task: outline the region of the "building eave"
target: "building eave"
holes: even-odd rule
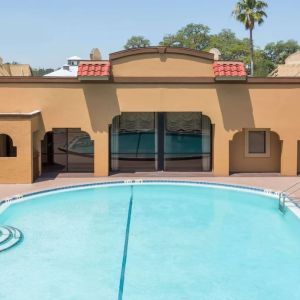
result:
[[[110,60],[115,60],[127,57],[136,55],[151,54],[173,54],[186,55],[200,58],[205,59],[212,61],[214,60],[214,55],[208,52],[186,48],[159,46],[150,46],[152,47],[136,48],[115,52],[110,54],[109,57]]]
[[[41,113],[41,111],[39,110],[34,110],[36,111],[28,112],[1,112],[0,114],[0,118],[4,117],[5,118],[17,118],[30,118],[35,116]]]
[[[130,77],[126,76],[118,77],[113,77],[95,78],[86,78],[82,80],[77,77],[34,77],[12,76],[0,76],[0,84],[45,84],[72,84],[97,83],[101,84],[104,83],[108,84],[119,83],[130,83],[143,84],[143,83],[170,84],[230,84],[234,83],[239,84],[300,84],[300,77],[250,77],[239,79],[233,77],[229,77],[224,80],[221,80],[214,77]]]

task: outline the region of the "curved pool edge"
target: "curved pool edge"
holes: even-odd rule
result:
[[[50,188],[43,189],[32,192],[10,196],[0,200],[0,216],[10,205],[30,200],[43,195],[59,193],[65,191],[80,190],[85,189],[126,185],[172,185],[199,186],[212,188],[227,189],[257,194],[276,199],[278,198],[281,191],[274,191],[274,190],[244,185],[232,184],[218,182],[187,180],[183,180],[167,179],[163,180],[145,179],[126,179],[122,180],[116,180],[87,183],[81,183]],[[288,197],[287,208],[300,219],[300,208]]]

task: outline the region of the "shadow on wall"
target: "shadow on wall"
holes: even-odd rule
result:
[[[244,130],[235,134],[229,144],[230,150],[230,174],[237,173],[280,173],[281,165],[282,142],[279,136],[276,132],[270,131],[270,157],[245,157],[245,132]]]
[[[108,131],[108,125],[111,124],[113,117],[120,114],[120,109],[118,99],[117,100],[116,88],[109,84],[98,84],[88,83],[83,85],[83,90],[86,101],[87,108],[89,113],[91,124],[94,133]]]
[[[225,130],[230,131],[240,130],[243,128],[255,128],[255,124],[253,114],[253,109],[249,92],[249,90],[246,85],[242,85],[236,84],[233,89],[231,84],[224,85],[220,84],[216,88]]]

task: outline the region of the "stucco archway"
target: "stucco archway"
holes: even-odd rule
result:
[[[0,134],[0,157],[16,157],[17,155],[17,148],[13,145],[13,141],[11,137],[9,135],[5,134]]]
[[[281,167],[281,160],[282,142],[279,136],[276,132],[271,131],[267,131],[267,148],[265,154],[252,153],[248,153],[249,143],[248,139],[247,130],[244,129],[243,131],[237,132],[229,143],[229,156],[230,174],[239,173],[280,173]],[[253,129],[253,131],[260,131],[257,129]]]

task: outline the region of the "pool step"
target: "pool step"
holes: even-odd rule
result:
[[[7,250],[15,246],[20,243],[23,239],[23,233],[18,229],[14,227],[10,226],[0,226],[0,252],[6,251]]]

